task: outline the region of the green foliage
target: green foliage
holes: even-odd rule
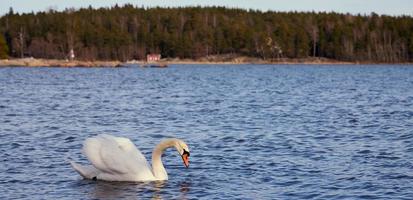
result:
[[[92,60],[118,60],[143,59],[147,53],[160,53],[164,57],[197,58],[219,54],[234,54],[271,59],[286,57],[290,58],[323,57],[341,60],[354,61],[399,62],[413,60],[413,18],[406,16],[395,17],[385,16],[380,16],[374,13],[366,16],[331,13],[266,12],[218,7],[154,8],[142,8],[126,5],[122,7],[103,8],[95,9],[91,7],[77,10],[72,9],[61,12],[52,11],[24,14],[17,14],[12,11],[0,18],[0,53],[7,56],[8,52],[11,56],[19,57],[22,50],[24,55],[43,58],[67,58],[70,49],[74,49],[77,59]]]
[[[4,59],[8,58],[8,55],[9,49],[5,40],[4,36],[0,34],[0,59]]]

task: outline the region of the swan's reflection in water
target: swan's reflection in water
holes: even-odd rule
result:
[[[179,184],[180,186],[180,199],[181,199],[185,200],[189,198],[187,198],[187,193],[190,191],[191,183],[186,181],[184,181]]]
[[[166,199],[170,199],[172,197],[176,198],[186,200],[187,199],[187,194],[190,190],[191,183],[186,181],[180,182],[176,185],[172,182],[164,181],[157,181],[144,183],[120,182],[91,181],[89,182],[92,187],[90,191],[90,196],[94,199],[118,199],[122,198],[131,199],[147,199],[160,200],[164,199],[163,197],[164,195]],[[175,187],[179,184],[179,188]]]
[[[161,200],[163,199],[161,194],[162,190],[162,188],[164,188],[166,184],[166,181],[154,181],[156,182],[152,182],[153,188],[152,186],[153,193],[152,200]]]
[[[137,184],[138,183],[118,182],[112,182],[98,181],[94,183],[94,184],[90,194],[93,199],[109,199],[130,198],[136,196],[136,194],[142,193],[145,189],[146,185],[145,183],[141,183]]]

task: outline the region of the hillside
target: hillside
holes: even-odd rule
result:
[[[342,61],[359,62],[411,62],[413,58],[413,18],[408,16],[391,17],[378,15],[373,13],[367,16],[331,13],[266,12],[218,7],[154,8],[141,8],[128,5],[119,7],[94,9],[90,7],[77,10],[69,9],[63,12],[52,11],[24,14],[18,14],[11,11],[0,18],[0,57],[30,57],[52,59],[66,59],[71,49],[75,52],[76,58],[80,60],[139,60],[144,58],[147,53],[159,53],[165,58],[197,59],[210,56],[231,54],[268,60],[283,59],[298,59],[314,57],[320,57]]]

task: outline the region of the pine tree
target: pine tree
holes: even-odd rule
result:
[[[0,35],[0,59],[7,59],[8,57],[9,48],[8,47],[4,37],[1,33]]]

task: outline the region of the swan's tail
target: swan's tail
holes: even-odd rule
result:
[[[88,179],[92,179],[96,178],[96,177],[100,172],[95,167],[91,166],[86,166],[76,163],[73,161],[69,161],[72,167],[76,171],[84,178]]]

